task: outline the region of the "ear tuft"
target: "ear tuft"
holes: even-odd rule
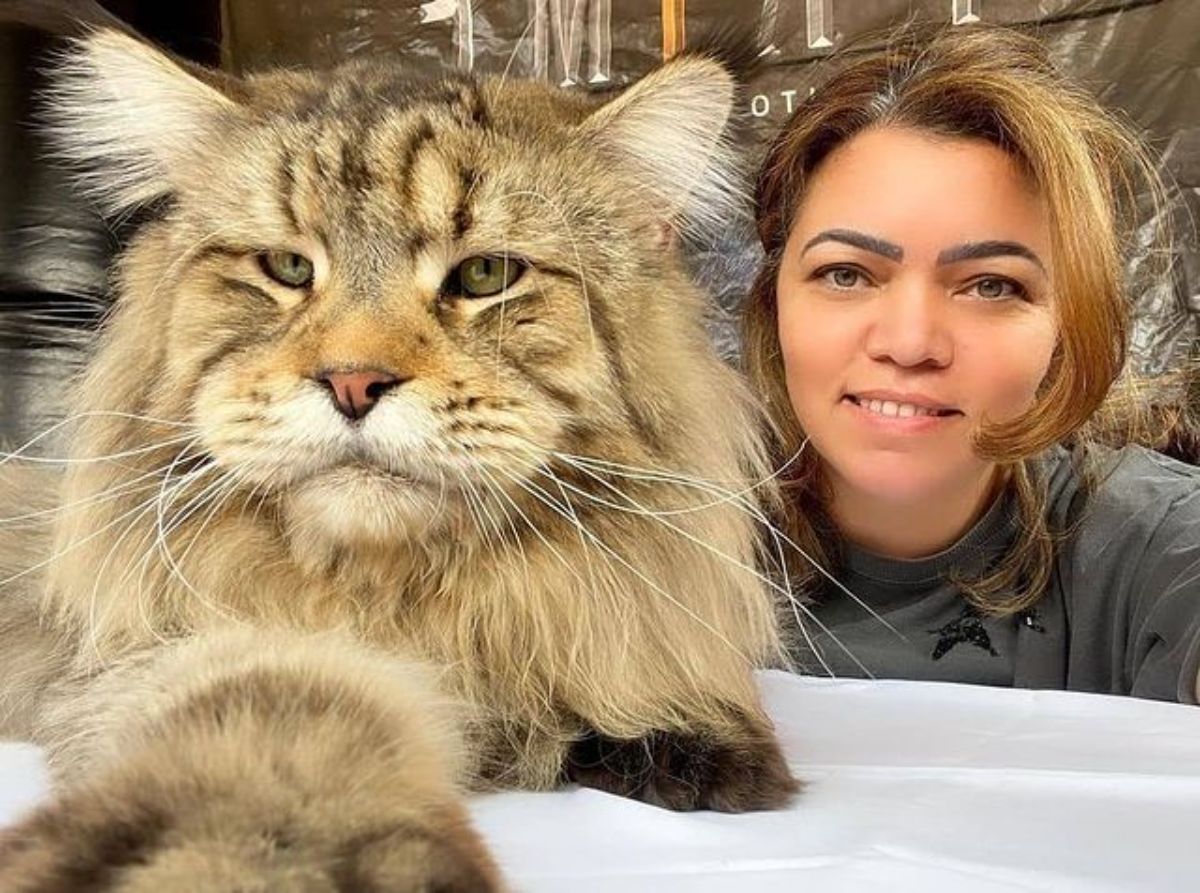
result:
[[[585,136],[610,154],[617,165],[630,172],[666,211],[674,227],[689,236],[701,236],[723,229],[736,217],[745,213],[749,204],[742,153],[738,153],[733,136],[737,102],[745,79],[761,55],[756,40],[739,32],[735,35],[716,35],[663,64],[592,115],[580,126]]]
[[[105,28],[73,41],[56,62],[46,95],[48,128],[60,157],[78,171],[78,184],[107,214],[121,214],[154,201],[172,192],[173,174],[211,133],[214,119],[235,107],[233,101],[212,86],[194,77],[167,55],[123,32]]]

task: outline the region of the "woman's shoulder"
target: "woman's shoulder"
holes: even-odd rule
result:
[[[1200,469],[1137,445],[1118,448],[1094,446],[1072,451],[1058,450],[1049,456],[1048,483],[1049,487],[1048,514],[1051,528],[1067,536],[1059,554],[1073,565],[1076,573],[1089,578],[1121,575],[1147,560],[1156,561],[1164,554],[1182,555],[1178,545],[1194,539],[1200,545]],[[1194,551],[1190,544],[1184,551],[1194,561]]]
[[[1094,446],[1087,451],[1098,469],[1108,471],[1118,485],[1127,481],[1157,481],[1169,485],[1181,485],[1185,487],[1194,487],[1200,484],[1200,466],[1191,465],[1143,446],[1137,445],[1128,445],[1120,448]]]
[[[1139,446],[1112,448],[1093,446],[1085,450],[1057,451],[1051,456],[1048,480],[1050,487],[1050,526],[1066,536],[1058,552],[1075,580],[1105,581],[1102,588],[1116,587],[1122,581],[1144,580],[1149,567],[1157,574],[1193,567],[1200,558],[1200,469]]]
[[[1129,446],[1118,449],[1096,448],[1053,456],[1052,487],[1057,487],[1054,509],[1066,523],[1058,529],[1066,535],[1059,548],[1058,580],[1076,648],[1072,648],[1072,672],[1105,690],[1194,702],[1200,656],[1200,469],[1141,447]]]
[[[1200,468],[1137,445],[1115,448],[1094,445],[1069,451],[1058,447],[1047,456],[1051,511],[1066,519],[1068,515],[1079,521],[1094,520],[1111,521],[1131,513],[1168,514],[1181,508],[1200,515]]]

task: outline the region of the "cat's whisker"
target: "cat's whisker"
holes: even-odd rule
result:
[[[587,564],[589,578],[593,583],[593,589],[600,591],[596,584],[595,571],[591,558],[594,547],[589,543],[582,530],[584,526],[566,492],[559,481],[555,477],[554,482],[558,488],[560,496],[570,512],[572,521],[583,549],[584,560]],[[607,556],[601,555],[605,560],[608,570],[612,570],[611,560]],[[528,466],[536,468],[540,463],[527,463]]]
[[[736,491],[719,490],[720,496],[711,502],[692,505],[678,509],[655,510],[657,515],[664,516],[694,512],[705,511],[722,505],[734,503],[741,504],[747,503],[748,497],[779,478],[802,454],[809,442],[806,438],[798,450],[787,461],[771,474]],[[553,456],[584,471],[583,465],[577,458],[560,452],[554,452]]]
[[[98,613],[100,587],[104,581],[108,566],[126,538],[134,531],[142,517],[154,510],[158,496],[157,492],[107,523],[103,525],[84,538],[73,542],[54,557],[59,557],[83,545],[129,519],[100,562],[96,570],[88,608],[90,639],[93,652],[100,665],[104,666],[103,656],[99,646],[100,624],[101,619]],[[192,472],[198,477],[209,470],[213,466],[207,466]],[[128,576],[131,569],[127,568],[121,579],[116,585],[120,585]]]
[[[8,585],[15,581],[46,567],[78,548],[93,540],[134,514],[152,508],[155,497],[152,496],[108,523],[94,530],[84,538],[74,541],[69,545],[39,562],[5,578],[0,580],[0,587]]]
[[[208,485],[201,493],[196,495],[173,519],[169,528],[163,523],[167,506],[163,498],[159,500],[156,521],[156,546],[171,575],[180,581],[185,589],[211,610],[227,619],[231,616],[202,594],[185,576],[179,562],[174,557],[170,549],[168,538],[194,515],[204,509],[206,502],[212,502],[212,508],[206,520],[202,522],[183,557],[185,556],[226,498],[237,490],[237,482],[232,472],[226,470],[219,475],[216,481]]]
[[[155,452],[192,441],[196,436],[188,434],[132,449],[97,456],[57,458],[25,455],[0,451],[0,466],[9,461],[16,460],[32,464],[63,466],[94,464],[128,458]]]
[[[129,578],[135,568],[139,571],[135,589],[138,612],[144,628],[157,639],[163,640],[156,627],[150,620],[146,612],[146,603],[155,593],[148,593],[145,584],[145,579],[151,560],[157,549],[168,569],[168,577],[177,577],[187,588],[191,585],[181,573],[167,546],[167,537],[191,515],[190,507],[194,505],[201,507],[211,493],[224,485],[227,475],[223,473],[213,482],[202,488],[179,513],[182,517],[177,517],[164,529],[157,518],[162,512],[162,497],[156,503],[156,523],[143,537],[143,541],[151,539],[141,559],[130,566],[122,576],[119,585]],[[203,475],[194,470],[178,480],[167,496],[167,504],[171,504],[179,493],[194,484]],[[230,616],[199,596],[214,612],[226,617]],[[202,471],[217,470],[211,464]]]
[[[627,477],[655,481],[693,485],[700,484],[713,487],[715,492],[727,493],[732,492],[721,485],[727,484],[731,487],[746,486],[745,478],[729,479],[701,477],[661,468],[636,466],[595,457],[569,453],[549,449],[549,454],[564,460],[570,460],[588,465],[599,470],[616,474],[620,473]],[[768,480],[779,472],[775,472],[763,481]],[[756,486],[752,485],[747,489],[754,490]]]
[[[463,487],[464,502],[474,527],[485,547],[491,547],[480,506],[480,497],[473,484],[466,475],[459,475],[460,481]]]
[[[509,504],[530,530],[547,549],[559,562],[566,569],[584,586],[587,582],[579,574],[573,563],[569,561],[512,497],[502,487],[496,486],[496,493]],[[521,486],[519,481],[503,469],[496,466],[495,470],[515,481]]]
[[[517,528],[512,516],[503,502],[497,500],[497,506],[503,515],[512,533],[512,541],[519,553],[521,559],[524,577],[528,586],[532,586],[532,582],[528,557],[522,541],[522,537]],[[477,472],[483,479],[486,487],[496,496],[507,499],[507,494],[503,493],[501,486],[488,471],[485,464],[472,458],[472,464]],[[527,519],[527,523],[531,524]]]
[[[192,534],[191,538],[177,560],[173,559],[173,563],[180,568],[184,566],[195,545],[199,542],[206,528],[242,489],[242,484],[235,470],[227,470],[220,480],[224,482],[222,488],[209,500],[211,507]],[[227,619],[236,619],[234,615],[212,599],[204,595],[193,585],[188,585],[180,569],[178,577],[210,611]],[[162,545],[165,557],[169,557],[171,553],[164,537]]]
[[[498,521],[487,508],[486,501],[475,484],[483,481],[474,481],[469,474],[459,472],[458,479],[463,486],[464,494],[467,498],[469,508],[473,506],[472,517],[487,547],[492,549],[494,554],[499,554],[495,551],[504,545],[505,537],[503,530]],[[479,461],[466,450],[456,451],[458,457],[466,460],[468,464],[477,470],[481,467]],[[495,543],[490,537],[494,533],[496,537]]]
[[[575,566],[560,550],[499,483],[495,483],[495,490],[513,509],[533,534],[557,560],[563,568],[593,595],[602,595],[616,590],[595,585],[596,579],[589,553],[594,546],[581,535],[581,540],[585,545],[584,552],[589,568],[589,580],[584,580]],[[533,655],[529,654],[524,667],[527,673],[533,671]],[[602,555],[609,569],[612,570],[612,563],[606,556]],[[512,479],[510,475],[501,468],[494,469]],[[553,711],[553,705],[547,702],[547,708]],[[518,487],[527,490],[517,480]],[[575,514],[572,510],[568,520]],[[556,515],[563,513],[555,511]],[[589,581],[592,585],[588,588]]]
[[[171,505],[179,495],[212,471],[221,471],[215,464],[210,462],[196,469],[192,469],[171,483],[170,470],[165,478],[155,498],[153,523],[143,533],[139,543],[146,542],[146,550],[141,559],[132,563],[117,581],[117,585],[122,585],[130,578],[136,569],[138,572],[136,588],[140,606],[144,593],[144,583],[150,560],[154,554],[160,537],[164,536],[163,517],[165,505]],[[187,505],[193,504],[213,487],[213,483],[204,485],[199,494],[194,495]],[[217,484],[222,479],[218,475]]]
[[[515,511],[519,513],[533,534],[541,538],[541,533],[532,520],[528,518],[516,503],[504,490],[502,486],[487,470],[484,463],[472,459],[473,465],[484,481],[485,488],[509,503]],[[513,542],[517,549],[521,558],[523,574],[527,586],[532,588],[533,584],[528,557],[520,534],[512,517],[503,503],[498,501],[497,505],[508,523],[513,536]],[[536,655],[531,651],[525,654],[523,670],[526,675],[534,674]],[[547,702],[547,708],[553,710],[552,705]]]
[[[505,536],[499,522],[487,506],[487,501],[479,490],[480,482],[472,481],[465,474],[463,478],[474,497],[480,516],[484,519],[483,528],[485,542],[493,554],[499,556],[504,545]]]
[[[765,512],[753,503],[742,499],[733,499],[730,504],[744,511],[760,525],[771,536],[783,542],[829,582],[902,641],[907,641],[906,637],[862,599],[854,593],[832,574],[807,551],[771,522]],[[735,494],[706,479],[686,476],[653,469],[640,469],[589,457],[574,456],[554,451],[554,456],[584,472],[587,465],[599,466],[608,473],[637,480],[666,481],[703,490],[707,492],[731,496]],[[632,469],[626,473],[615,468]],[[799,452],[788,461],[794,461]]]
[[[267,501],[274,495],[273,484],[277,467],[269,470],[255,481],[245,500],[242,512],[253,502],[254,510],[251,516],[251,524],[257,524],[262,510]]]
[[[145,574],[148,569],[150,556],[154,555],[154,535],[157,525],[152,525],[138,538],[136,549],[140,549],[143,543],[150,542],[142,558],[128,566],[113,585],[120,587],[131,580],[134,569],[138,571],[137,584],[134,588],[133,601],[137,606],[139,618],[145,630],[159,642],[166,641],[146,614]],[[143,517],[139,514],[118,538],[101,563],[91,595],[92,617],[100,598],[100,584],[116,550]],[[214,468],[211,464],[188,472],[177,480],[170,490],[172,494],[186,489]],[[161,487],[147,511],[154,510],[156,515],[162,498]],[[169,471],[166,480],[170,480]]]
[[[107,411],[86,411],[70,415],[56,422],[10,452],[0,452],[0,466],[19,458],[27,461],[30,457],[25,456],[26,452],[39,443],[73,422],[91,418],[110,417],[146,421],[168,426],[181,427],[194,430],[195,426],[189,423],[179,423],[131,413]]]
[[[629,502],[630,506],[624,506],[602,498],[562,480],[549,469],[542,466],[532,466],[536,472],[552,479],[561,487],[568,489],[578,496],[615,511],[632,513],[654,520],[681,537],[751,576],[765,586],[787,600],[793,611],[805,637],[809,639],[804,623],[796,612],[802,612],[807,619],[818,626],[863,672],[868,672],[848,648],[790,591],[754,567],[712,545],[684,528],[647,509],[630,496],[599,476],[586,471],[584,473]],[[832,675],[831,669],[818,651],[814,650],[814,654],[825,670]]]
[[[496,327],[496,345],[493,359],[494,373],[494,387],[499,388],[500,373],[501,371],[502,343],[504,328],[504,318],[506,306],[507,285],[501,294],[498,325]]]
[[[439,491],[438,500],[429,518],[429,525],[432,527],[439,519],[446,506],[447,483],[446,476],[444,469],[439,464],[437,471],[439,482]]]
[[[59,504],[52,508],[29,512],[0,519],[0,525],[27,526],[23,523],[44,519],[39,523],[52,523],[60,517],[72,512],[113,501],[127,495],[158,486],[157,478],[167,469],[165,465],[141,474],[134,478],[68,503]]]
[[[511,70],[513,64],[520,50],[523,43],[527,38],[537,20],[536,16],[530,16],[529,20],[516,41],[499,79],[499,85],[502,87],[506,82]]]
[[[720,631],[690,608],[678,598],[670,593],[609,546],[585,526],[577,524],[576,520],[539,486],[507,471],[500,469],[512,482],[566,520],[572,523],[595,545],[615,560],[658,594],[665,598],[698,624],[750,664],[754,663],[748,654]]]
[[[769,586],[784,595],[800,633],[812,654],[828,675],[834,675],[812,635],[801,613],[816,623],[829,637],[868,677],[872,676],[853,653],[824,626],[801,601],[794,596],[780,539],[785,539],[811,564],[824,574],[825,570],[774,526],[759,505],[743,496],[763,485],[763,481],[736,493],[717,486],[708,480],[651,469],[642,469],[613,462],[552,452],[556,456],[584,473],[595,477],[587,466],[591,464],[603,468],[606,474],[634,479],[673,483],[677,485],[700,489],[705,492],[720,494],[722,498],[709,505],[728,504],[747,514],[763,527],[770,538],[775,549],[779,568],[784,577],[784,586],[768,580]],[[901,639],[905,639],[892,625],[835,579],[829,577],[871,615]],[[772,477],[779,475],[796,460],[807,444],[807,440],[799,449]],[[661,513],[646,509],[629,509],[621,506],[622,510],[653,517]],[[606,479],[596,478],[619,494],[619,489]],[[637,474],[614,469],[633,469]]]

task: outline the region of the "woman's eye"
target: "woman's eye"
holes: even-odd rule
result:
[[[452,270],[442,287],[443,294],[471,298],[491,297],[500,294],[518,281],[528,267],[525,262],[509,256],[480,255],[468,258]]]
[[[1018,283],[1010,279],[999,277],[985,277],[974,282],[968,288],[968,293],[985,300],[1001,300],[1009,298],[1026,296],[1026,290]]]
[[[313,283],[313,265],[310,260],[299,254],[283,251],[267,251],[258,256],[260,266],[265,274],[280,284],[290,288],[305,288]]]
[[[828,267],[816,272],[816,276],[821,279],[828,285],[838,290],[851,290],[866,284],[866,278],[861,271],[852,267],[839,266],[835,267]]]

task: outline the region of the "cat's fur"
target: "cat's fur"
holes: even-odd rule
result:
[[[733,178],[724,137],[737,84],[716,55],[684,54],[601,107],[537,84],[463,78],[415,82],[392,64],[360,61],[326,74],[279,72],[239,80],[186,68],[128,36],[104,29],[82,40],[65,64],[53,100],[57,130],[87,189],[113,215],[159,206],[118,261],[115,307],[73,400],[70,464],[53,488],[4,467],[4,577],[0,623],[4,732],[45,744],[60,786],[56,798],[0,838],[0,891],[499,890],[499,875],[466,819],[461,789],[518,785],[542,790],[572,779],[677,808],[755,809],[781,806],[796,789],[756,696],[751,670],[777,650],[773,600],[756,575],[751,484],[765,476],[751,403],[737,377],[713,356],[702,324],[703,298],[685,276],[669,233],[690,220],[719,219]],[[445,295],[447,273],[466,257],[502,252],[529,259],[531,268],[499,299]],[[347,421],[319,379],[326,370],[387,369],[400,381],[363,420]],[[291,250],[315,261],[314,285],[294,290],[269,279],[255,259],[265,250]]]

